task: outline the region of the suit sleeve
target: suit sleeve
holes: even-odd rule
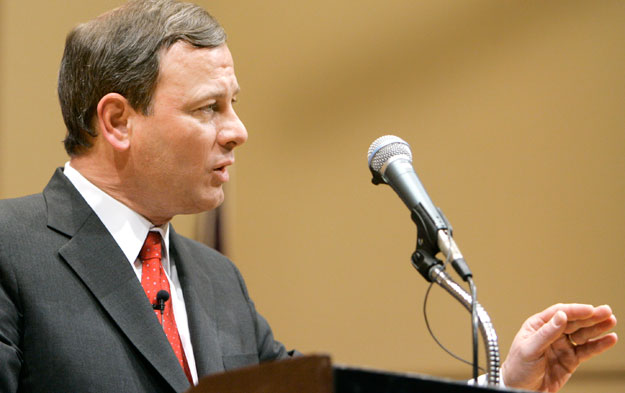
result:
[[[0,366],[0,392],[16,392],[18,389],[19,379],[22,363],[22,355],[19,347],[21,322],[21,314],[17,303],[18,295],[17,283],[14,272],[11,268],[6,255],[3,254],[2,244],[0,242]]]

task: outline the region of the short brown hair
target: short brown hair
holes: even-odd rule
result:
[[[59,74],[58,91],[61,108],[67,131],[64,146],[70,156],[79,155],[93,145],[90,140],[98,134],[92,122],[99,100],[108,93],[115,92],[124,96],[134,108],[148,115],[153,92],[158,78],[161,51],[170,47],[177,41],[185,41],[197,47],[217,47],[226,41],[225,31],[210,14],[197,5],[170,0],[133,0],[120,7],[76,27],[68,34]]]

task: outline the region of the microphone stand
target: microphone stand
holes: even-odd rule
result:
[[[417,250],[412,254],[412,264],[427,281],[436,283],[450,294],[457,300],[471,313],[472,307],[472,297],[444,271],[442,262],[432,255],[422,238],[418,242]],[[500,362],[498,339],[494,327],[488,314],[482,306],[477,302],[476,306],[479,325],[479,329],[483,339],[487,360],[487,380],[489,385],[499,386]]]
[[[417,247],[412,256],[412,264],[427,281],[436,283],[448,292],[472,313],[472,322],[474,327],[476,319],[485,345],[487,361],[488,385],[499,386],[500,359],[497,335],[490,318],[483,307],[477,301],[473,308],[473,298],[445,272],[443,263],[434,256],[442,250],[447,255],[451,255],[452,265],[456,271],[465,281],[469,281],[473,293],[475,288],[471,283],[472,275],[460,252],[451,238],[452,227],[440,209],[436,208],[439,214],[433,216],[418,198],[414,202],[403,190],[404,185],[413,193],[429,198],[422,186],[414,188],[414,184],[409,181],[389,182],[383,175],[390,166],[389,165],[394,159],[411,160],[412,155],[406,142],[396,137],[391,137],[399,139],[390,144],[396,143],[405,144],[404,149],[400,148],[397,152],[391,149],[383,154],[385,162],[380,169],[372,165],[372,160],[385,145],[381,137],[371,145],[368,155],[373,185],[389,184],[399,195],[411,211],[411,218],[417,226]],[[395,171],[400,171],[399,175],[409,172],[405,166],[399,167],[395,166]],[[474,344],[474,371],[477,367],[477,348]],[[477,339],[474,331],[474,343]],[[421,183],[416,178],[417,186]],[[442,237],[441,232],[446,233]],[[385,156],[390,153],[390,157]],[[380,141],[381,145],[376,144]]]

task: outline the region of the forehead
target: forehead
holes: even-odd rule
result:
[[[187,43],[179,41],[161,54],[160,59],[159,75],[154,96],[176,96],[182,99],[202,95],[235,95],[239,88],[234,71],[232,56],[226,44],[211,48],[197,48]]]

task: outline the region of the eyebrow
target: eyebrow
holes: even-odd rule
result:
[[[189,108],[193,107],[201,103],[208,101],[212,99],[222,99],[228,95],[226,89],[216,88],[218,89],[211,89],[200,92],[190,97],[190,99],[185,106]],[[233,99],[239,94],[241,90],[238,84],[232,94]]]
[[[226,90],[222,89],[217,90],[205,92],[204,92],[196,97],[196,100],[199,101],[206,100],[210,98],[222,98],[226,96]],[[236,96],[241,93],[241,89],[238,85],[233,92],[231,96]]]

